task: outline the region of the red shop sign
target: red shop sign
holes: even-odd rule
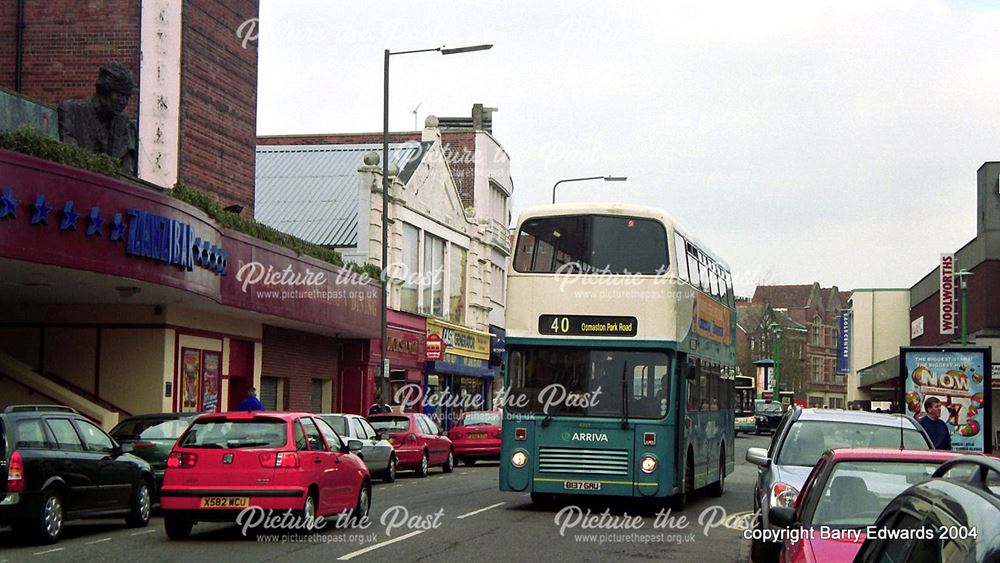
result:
[[[443,359],[445,344],[439,334],[429,334],[426,339],[425,356],[425,361],[435,361]]]

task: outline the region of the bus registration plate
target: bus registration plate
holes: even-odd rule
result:
[[[564,481],[564,490],[580,490],[599,491],[601,488],[601,483],[594,481]]]

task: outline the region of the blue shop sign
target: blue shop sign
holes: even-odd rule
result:
[[[220,275],[225,275],[227,268],[227,255],[219,246],[195,236],[192,226],[186,223],[140,210],[131,208],[126,211],[130,217],[126,250],[127,254],[159,261],[165,264],[170,264],[191,272],[196,264]]]

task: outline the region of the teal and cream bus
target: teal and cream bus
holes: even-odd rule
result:
[[[534,502],[546,502],[563,493],[672,499],[672,505],[682,509],[692,491],[704,488],[709,495],[722,495],[726,475],[734,469],[734,377],[736,324],[731,274],[728,266],[663,211],[647,207],[613,204],[560,204],[529,209],[519,217],[513,258],[508,277],[506,311],[506,371],[501,406],[504,412],[500,474],[500,490],[530,492]]]

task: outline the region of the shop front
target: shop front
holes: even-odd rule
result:
[[[383,403],[407,411],[419,410],[418,394],[410,391],[422,387],[425,365],[425,340],[428,320],[424,317],[399,311],[389,310],[387,314],[387,337],[386,350],[390,363],[389,378],[390,392],[388,397],[384,398]]]
[[[426,361],[426,368],[424,412],[431,414],[439,424],[447,430],[451,428],[462,412],[492,409],[492,388],[496,373],[489,365],[491,334],[435,319],[428,318],[426,332],[428,341],[440,339],[444,349],[440,360]]]

